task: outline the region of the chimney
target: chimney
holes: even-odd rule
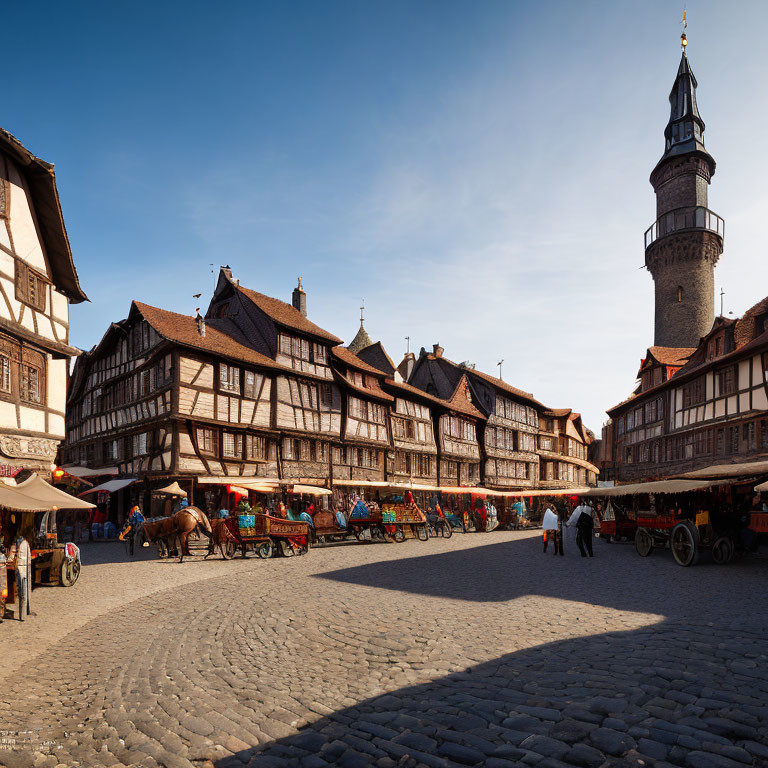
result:
[[[409,352],[405,354],[403,359],[397,368],[397,371],[405,382],[408,382],[415,365],[415,353]]]
[[[198,310],[195,320],[196,320],[197,330],[200,336],[205,338],[206,334],[206,324],[204,318],[200,314]]]
[[[444,350],[438,343],[433,345],[433,355],[438,358],[442,357]]]
[[[305,318],[307,315],[307,301],[306,294],[302,286],[302,277],[298,277],[298,286],[293,290],[292,297],[292,306],[300,312]]]

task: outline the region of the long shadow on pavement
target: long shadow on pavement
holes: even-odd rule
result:
[[[627,548],[599,548],[595,560],[543,557],[539,539],[525,539],[350,568],[319,576],[345,584],[365,585],[390,594],[400,592],[458,601],[505,602],[532,594],[651,615],[648,626],[626,632],[608,632],[530,647],[420,684],[401,687],[336,711],[307,703],[319,718],[295,734],[218,761],[218,768],[244,764],[255,766],[414,766],[481,765],[496,768],[514,765],[561,766],[645,766],[674,764],[691,768],[729,768],[749,764],[768,766],[768,659],[766,655],[766,601],[749,599],[762,594],[767,569],[764,562],[746,561],[733,567],[681,569],[663,556],[644,561]],[[390,664],[404,666],[399,649],[392,649]],[[483,644],[487,632],[477,624],[476,643]],[[299,684],[294,698],[303,700]]]

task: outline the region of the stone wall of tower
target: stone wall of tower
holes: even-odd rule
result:
[[[709,332],[714,322],[714,266],[722,250],[719,236],[707,231],[697,230],[667,236],[654,243],[646,254],[646,260],[653,276],[655,287],[655,324],[654,345],[668,347],[696,347],[702,336]]]
[[[655,170],[651,177],[651,182],[657,197],[657,218],[676,208],[691,206],[708,206],[708,186],[711,180],[711,169],[709,163],[703,157],[687,155],[674,160],[669,161]]]

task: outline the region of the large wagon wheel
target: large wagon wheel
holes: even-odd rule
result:
[[[256,553],[260,559],[268,559],[273,555],[273,549],[272,542],[269,540],[263,542],[256,547]]]
[[[717,539],[712,546],[712,557],[715,563],[720,564],[727,564],[733,559],[735,552],[735,547],[733,541],[728,537],[724,536]]]
[[[362,527],[357,525],[353,527],[353,531],[356,539],[359,542],[364,540],[364,536]]]
[[[699,555],[697,537],[691,525],[686,522],[681,522],[674,526],[672,530],[670,544],[674,558],[679,565],[686,567],[694,564],[698,561]]]
[[[404,542],[406,537],[402,526],[396,526],[392,536],[395,542],[400,543]]]
[[[653,551],[653,540],[648,530],[644,528],[638,528],[635,537],[635,544],[638,554],[643,557],[649,556]]]
[[[72,560],[64,560],[61,565],[60,576],[60,582],[62,586],[69,587],[73,586],[77,581],[79,577],[81,569],[81,564],[79,559],[74,559]]]
[[[228,540],[225,540],[219,544],[219,548],[221,555],[224,560],[229,560],[233,559],[237,551],[237,547],[236,543]]]
[[[295,553],[292,547],[288,541],[281,538],[279,541],[279,545],[281,550],[281,554],[285,557],[294,557]]]
[[[416,532],[417,536],[420,541],[427,541],[429,538],[429,534],[426,523],[416,526]]]
[[[443,520],[440,527],[441,531],[441,536],[446,538],[450,538],[453,534],[453,530],[451,525],[449,524],[447,520]]]

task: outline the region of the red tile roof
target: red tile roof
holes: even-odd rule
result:
[[[235,288],[253,302],[260,310],[266,314],[279,325],[338,344],[342,344],[342,340],[308,320],[292,305],[236,284]]]
[[[259,366],[287,370],[273,360],[240,343],[216,328],[212,321],[206,321],[206,334],[203,338],[198,331],[196,318],[157,308],[134,300],[133,304],[150,325],[163,337],[184,346],[215,354],[223,357]]]
[[[658,363],[671,366],[682,366],[685,361],[696,351],[696,348],[685,348],[653,346],[648,349],[648,354],[652,356]]]

